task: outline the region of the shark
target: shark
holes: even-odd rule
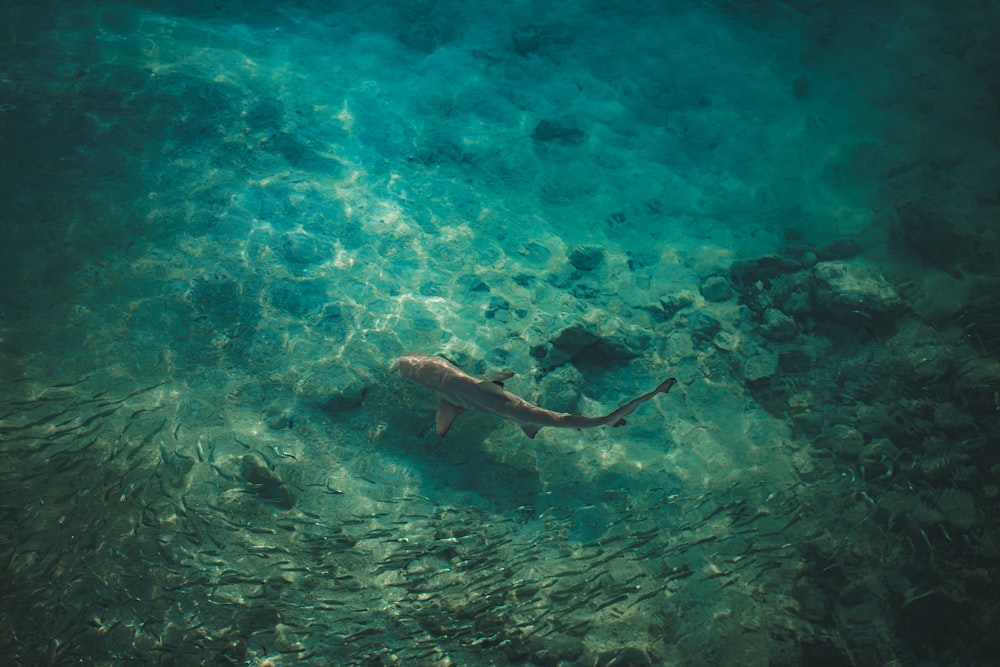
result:
[[[454,364],[441,356],[410,354],[398,357],[396,365],[401,376],[435,392],[439,397],[436,418],[436,431],[439,436],[445,436],[458,416],[470,409],[494,415],[517,423],[529,438],[533,438],[542,427],[583,429],[607,426],[617,427],[625,424],[625,417],[630,414],[642,403],[661,393],[667,393],[678,380],[672,377],[666,379],[653,390],[626,403],[607,415],[594,417],[552,411],[539,407],[504,389],[503,381],[513,376],[512,372],[505,372],[491,379],[478,379],[467,374]]]

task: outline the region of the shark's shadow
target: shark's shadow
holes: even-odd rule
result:
[[[512,510],[533,503],[546,492],[536,472],[526,467],[514,465],[497,460],[482,445],[494,433],[498,425],[490,423],[491,417],[483,415],[471,415],[445,439],[437,435],[433,427],[434,402],[417,400],[414,406],[415,413],[401,413],[391,420],[400,438],[385,438],[381,448],[419,469],[439,488],[474,493],[490,501],[499,511]]]
[[[579,480],[555,483],[543,481],[533,463],[526,461],[521,465],[500,461],[485,447],[488,441],[496,442],[499,429],[507,431],[510,437],[529,442],[525,436],[514,428],[489,415],[469,414],[445,438],[436,434],[431,420],[436,402],[418,397],[421,392],[413,391],[412,412],[402,412],[390,421],[401,437],[385,439],[381,448],[419,469],[439,488],[472,493],[488,501],[501,513],[515,512],[537,516],[545,512],[571,518],[571,536],[584,542],[601,536],[633,496],[651,494],[669,495],[669,491],[656,488],[663,478],[644,480],[617,470],[606,470]],[[533,447],[542,448],[552,446],[542,441],[533,443]]]

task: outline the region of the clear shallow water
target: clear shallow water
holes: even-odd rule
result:
[[[7,6],[0,64],[2,247],[3,646],[22,663],[269,664],[973,664],[992,654],[996,559],[998,330],[994,306],[996,183],[996,14],[976,5],[944,17],[930,9],[870,7],[851,13],[813,3],[762,13],[724,6],[477,4],[415,2],[363,7],[226,5]],[[397,378],[390,363],[406,351],[445,354],[476,375],[514,370],[506,388],[548,408],[598,415],[676,375],[679,386],[642,406],[619,430],[543,431],[533,440],[493,416],[462,415],[445,440],[433,434],[434,396]]]

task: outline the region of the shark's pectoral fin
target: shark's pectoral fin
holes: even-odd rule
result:
[[[540,430],[541,426],[533,424],[520,424],[521,428],[528,437],[533,439],[539,430]]]
[[[465,408],[451,403],[441,398],[438,404],[436,416],[436,431],[439,436],[444,436],[448,432],[456,418],[465,411]]]

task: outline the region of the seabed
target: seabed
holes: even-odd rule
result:
[[[128,2],[85,5],[61,1],[5,3],[0,16],[0,654],[12,665],[164,665],[885,666],[992,665],[999,652],[1000,577],[1000,261],[999,7],[994,3],[535,2]],[[534,440],[493,415],[463,414],[444,439],[434,434],[435,395],[398,377],[392,362],[409,352],[443,355],[476,377],[514,371],[505,388],[547,409],[599,416],[674,375],[679,384],[639,407],[619,429],[543,429]]]

